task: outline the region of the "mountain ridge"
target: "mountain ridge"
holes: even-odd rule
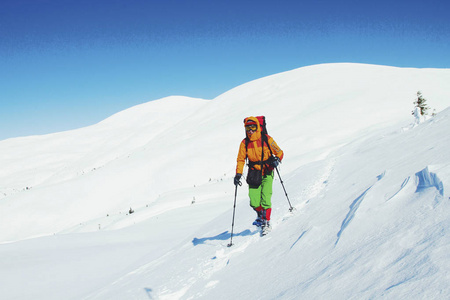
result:
[[[0,141],[0,278],[4,284],[0,292],[5,298],[26,299],[226,299],[235,298],[258,299],[331,298],[346,299],[411,297],[445,299],[450,295],[447,280],[450,214],[448,187],[450,180],[450,138],[447,133],[450,119],[450,70],[407,69],[353,64],[333,64],[307,67],[267,77],[241,85],[211,100],[195,99],[177,96],[133,107],[98,124],[74,131],[57,134]],[[233,183],[238,145],[244,137],[243,119],[251,115],[266,115],[270,134],[286,154],[279,170],[296,212],[292,216],[278,177],[274,181],[272,233],[262,239],[251,223],[256,215],[249,207],[246,186],[238,187],[234,245],[228,249],[235,187]],[[418,125],[411,114],[414,98],[419,88],[438,115]],[[248,278],[261,284],[256,287],[248,282]],[[33,288],[23,289],[29,283]]]

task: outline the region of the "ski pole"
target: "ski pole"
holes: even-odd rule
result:
[[[294,209],[291,204],[287,193],[282,179],[281,178],[280,174],[277,167],[275,167],[276,170],[282,186],[286,196],[288,202],[290,207],[289,211],[292,212]]]
[[[226,246],[230,247],[234,244],[232,242],[234,226],[235,215],[236,201],[237,195],[237,191],[238,185],[236,185],[235,190],[234,204],[233,209],[232,227],[231,232],[231,236],[230,243]],[[243,185],[242,184],[239,180],[239,185]]]

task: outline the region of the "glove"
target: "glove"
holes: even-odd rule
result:
[[[241,179],[242,174],[238,173],[237,173],[234,178],[234,185],[241,185],[240,179]]]
[[[272,167],[277,168],[278,164],[279,166],[280,161],[278,157],[274,156],[272,156],[270,160],[270,162],[269,162]]]

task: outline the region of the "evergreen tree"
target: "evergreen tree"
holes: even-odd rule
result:
[[[427,114],[427,112],[429,109],[429,108],[426,103],[426,99],[425,99],[420,91],[418,91],[417,94],[417,99],[413,102],[415,106],[416,107],[420,108],[420,113],[422,116]],[[414,111],[412,113],[414,116]]]

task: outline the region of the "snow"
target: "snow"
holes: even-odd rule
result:
[[[405,299],[448,299],[450,295],[450,204],[448,186],[450,182],[450,85],[450,69],[418,69],[356,64],[324,64],[301,68],[263,78],[241,85],[211,100],[174,96],[135,106],[92,126],[72,131],[0,141],[0,293],[3,299]],[[286,153],[279,170],[295,212],[290,213],[288,202],[277,175],[274,183],[272,232],[263,238],[252,224],[255,216],[248,204],[246,184],[238,188],[233,246],[229,247],[235,188],[233,182],[238,146],[244,135],[242,120],[251,115],[266,115],[269,133]],[[418,121],[411,113],[415,96],[419,89],[437,116]]]

